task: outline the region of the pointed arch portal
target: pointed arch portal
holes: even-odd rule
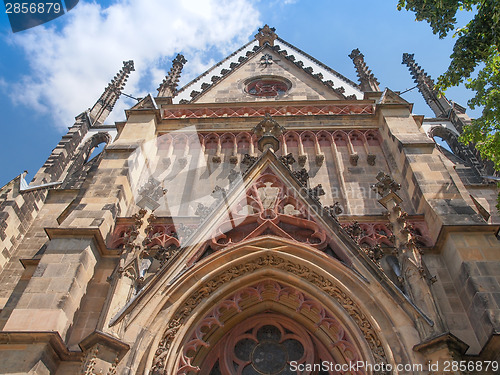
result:
[[[201,282],[184,293],[174,306],[152,346],[150,374],[206,375],[291,374],[370,374],[362,367],[354,371],[319,371],[319,365],[324,361],[330,366],[361,362],[371,364],[390,364],[393,360],[387,345],[380,336],[380,330],[370,316],[334,277],[329,277],[334,270],[344,266],[338,262],[326,273],[304,258],[306,251],[311,258],[311,248],[305,249],[285,240],[265,236],[245,243],[206,258],[191,271],[191,280],[201,278]],[[176,283],[183,285],[182,276]]]

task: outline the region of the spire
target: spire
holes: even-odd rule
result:
[[[135,71],[133,60],[123,61],[123,66],[122,68],[105,89],[103,93],[96,103],[95,103],[90,112],[90,117],[93,124],[98,123],[102,124],[107,118],[120,96],[131,71]]]
[[[267,24],[262,28],[258,28],[258,32],[255,36],[255,37],[259,42],[259,46],[263,46],[266,42],[267,43],[271,46],[275,45],[274,44],[274,40],[278,38],[275,32],[276,28],[270,28]]]
[[[452,106],[444,96],[440,96],[438,91],[434,89],[435,84],[431,77],[415,62],[413,54],[404,53],[402,63],[407,65],[414,80],[418,87],[418,88],[424,99],[437,117],[447,117]]]
[[[168,74],[160,85],[158,89],[158,97],[170,97],[170,98],[174,97],[177,91],[176,89],[178,84],[183,66],[187,61],[182,54],[178,54],[172,62],[172,67]]]
[[[379,82],[371,71],[366,64],[364,60],[364,54],[360,53],[359,49],[354,49],[349,56],[353,61],[354,65],[356,69],[362,91],[366,92],[373,91],[380,91],[379,86]]]

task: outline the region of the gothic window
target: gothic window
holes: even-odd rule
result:
[[[201,375],[297,375],[298,371],[292,371],[293,367],[299,364],[313,363],[319,358],[317,348],[308,332],[288,319],[274,314],[262,314],[239,324],[224,338],[217,350],[218,358],[213,358],[208,372],[201,371]]]
[[[90,151],[85,162],[86,163],[90,161],[100,154],[103,151],[105,146],[106,146],[106,142],[103,141],[97,145],[92,149]]]
[[[68,171],[63,187],[66,188],[77,188],[77,184],[81,183],[86,176],[90,168],[97,162],[99,162],[100,158],[103,154],[102,152],[111,139],[110,135],[104,132],[99,132],[93,136],[82,145],[71,161],[71,166]]]

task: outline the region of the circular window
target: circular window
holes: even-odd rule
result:
[[[286,93],[291,87],[291,83],[283,78],[279,77],[258,77],[260,78],[255,78],[250,81],[246,83],[245,90],[248,94],[255,96],[262,97],[274,97],[282,95]]]
[[[222,363],[222,374],[263,375],[297,375],[297,371],[291,371],[290,365],[293,361],[297,364],[314,363],[315,349],[309,334],[304,330],[282,316],[271,314],[263,314],[244,322],[241,326],[236,328],[230,335],[225,344],[224,359]]]

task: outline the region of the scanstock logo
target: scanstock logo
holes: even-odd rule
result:
[[[80,0],[47,0],[43,1],[39,0],[4,0],[6,10],[13,33],[21,31],[43,24],[63,15],[77,5]]]

